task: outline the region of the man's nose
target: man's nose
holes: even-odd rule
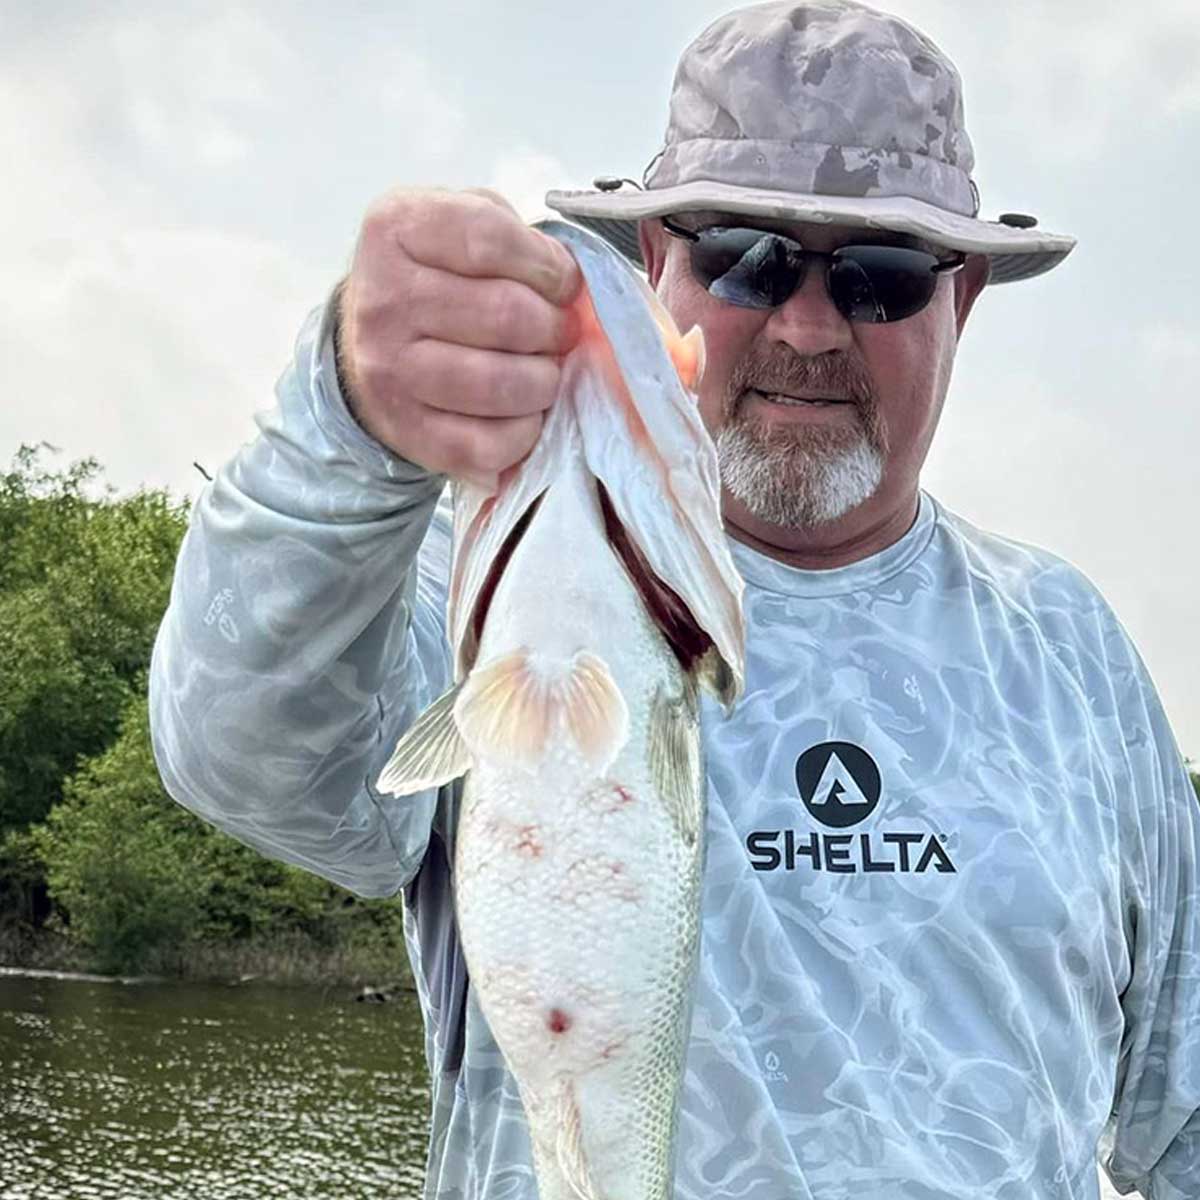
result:
[[[853,343],[853,333],[849,322],[837,309],[828,295],[823,264],[810,262],[802,285],[781,305],[772,311],[764,330],[767,337],[785,343],[801,355],[810,356],[836,350],[848,350]]]

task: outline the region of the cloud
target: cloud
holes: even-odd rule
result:
[[[990,21],[982,29],[975,6],[956,0],[894,0],[894,10],[929,34],[956,62],[964,78],[969,128],[988,130],[988,145],[1055,163],[1059,168],[1093,162],[1128,138],[1139,137],[1148,123],[1191,119],[1200,114],[1200,86],[1195,65],[1200,61],[1200,7],[1191,0],[1148,0],[1136,7],[1083,0],[1013,0],[1003,7],[1003,21]]]
[[[295,55],[289,46],[260,16],[246,9],[228,7],[200,15],[163,9],[153,22],[128,16],[97,34],[98,50],[112,58],[104,73],[90,72],[102,93],[107,93],[111,111],[104,113],[112,138],[128,136],[163,164],[224,170],[250,158],[255,144],[249,132],[262,117],[279,111],[278,81],[296,72]]]
[[[400,46],[387,46],[370,51],[362,64],[360,88],[368,109],[377,107],[388,120],[396,122],[396,142],[436,160],[452,160],[463,146],[468,129],[467,109],[455,94],[455,86],[450,79],[435,70],[426,59]]]
[[[1090,419],[1089,414],[1053,391],[1042,378],[1015,367],[983,375],[983,364],[958,366],[940,427],[929,456],[925,476],[937,493],[969,498],[974,511],[987,516],[982,523],[1001,532],[1040,527],[1051,539],[1046,548],[1074,542],[1087,523],[1095,475],[1086,465],[1111,461],[1121,456],[1117,432],[1112,426]]]
[[[202,481],[190,463],[197,459],[211,470],[253,434],[252,414],[272,403],[272,389],[306,311],[333,282],[277,245],[217,232],[142,229],[106,239],[61,243],[52,279],[39,269],[41,259],[9,260],[0,305],[0,353],[4,358],[9,402],[0,409],[0,443],[9,455],[19,443],[45,440],[62,447],[68,459],[96,455],[117,487],[169,486],[179,493],[193,493]]]
[[[586,186],[577,182],[571,182],[565,165],[554,155],[526,146],[519,146],[497,158],[493,164],[490,182],[486,185],[505,196],[527,222],[545,217],[558,215],[544,205],[546,191]]]
[[[383,39],[375,50],[332,41],[320,70],[335,71],[345,53],[356,52],[355,69],[334,110],[313,100],[314,69],[305,42],[321,31],[294,21],[278,27],[254,9],[226,6],[213,10],[134,10],[76,21],[68,37],[50,21],[32,24],[6,48],[8,62],[0,83],[0,157],[22,165],[16,186],[0,190],[0,221],[20,235],[0,243],[0,339],[8,401],[0,410],[0,461],[7,461],[21,442],[51,441],[69,457],[98,456],[117,486],[165,485],[190,493],[202,482],[191,461],[214,468],[253,433],[252,414],[272,403],[272,390],[306,312],[325,297],[337,274],[305,249],[286,242],[262,213],[287,200],[285,177],[271,190],[268,172],[280,167],[302,181],[312,177],[311,147],[301,135],[319,109],[324,147],[340,125],[351,161],[380,161],[379,142],[395,129],[388,157],[410,162],[449,161],[462,152],[468,127],[465,109],[427,59]],[[523,150],[499,170],[506,185],[521,191],[534,176],[562,177],[552,158]],[[235,194],[219,176],[253,161],[256,171]]]
[[[1182,366],[1188,364],[1194,366],[1200,362],[1200,342],[1194,325],[1188,326],[1181,324],[1157,324],[1143,327],[1138,331],[1136,341],[1141,350],[1154,361],[1164,367]]]
[[[87,131],[90,136],[154,156],[160,167],[226,169],[250,158],[254,144],[251,131],[266,117],[280,112],[281,81],[297,74],[296,56],[288,44],[261,16],[250,10],[231,6],[199,13],[163,8],[152,19],[129,15],[98,25],[63,45],[67,60],[57,75],[89,95]]]
[[[0,349],[5,365],[6,402],[0,409],[0,456],[6,462],[21,442],[51,441],[71,459],[95,454],[119,488],[159,484],[190,492],[201,479],[190,465],[194,457],[215,466],[252,432],[250,414],[266,404],[306,308],[321,299],[330,284],[304,256],[262,237],[180,223],[172,189],[196,171],[226,170],[254,152],[253,114],[273,110],[279,75],[295,67],[285,42],[254,14],[231,7],[202,17],[161,9],[152,20],[125,17],[83,26],[73,38],[42,37],[15,46],[0,86],[0,158],[22,164],[17,185],[0,191],[0,221],[20,234],[0,244]]]
[[[81,154],[77,129],[84,106],[79,96],[57,81],[27,77],[17,70],[0,75],[0,160],[15,167],[15,185],[0,188],[0,221],[6,229],[18,232],[19,243],[27,246],[35,238],[69,236],[72,232],[96,227],[98,214],[106,213],[113,203],[110,191],[103,187],[87,155]],[[0,258],[14,242],[7,238],[0,246]]]

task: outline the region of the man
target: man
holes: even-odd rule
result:
[[[681,1109],[677,1196],[786,1200],[1095,1200],[1098,1143],[1115,1184],[1159,1200],[1200,1197],[1200,823],[1181,759],[1144,666],[1103,600],[1078,572],[1050,554],[977,531],[919,489],[919,474],[947,392],[956,343],[984,286],[1033,276],[1063,261],[1072,239],[1037,231],[1030,219],[980,220],[956,71],[936,46],[902,22],[842,0],[757,5],[717,21],[686,50],[677,73],[665,146],[638,185],[551,195],[550,202],[639,258],[681,328],[701,325],[709,354],[698,402],[719,446],[732,551],[747,582],[747,694],[728,722],[705,713],[710,802],[702,953]],[[427,1197],[531,1199],[534,1191],[518,1096],[469,988],[451,913],[454,792],[392,800],[371,786],[402,730],[450,682],[443,625],[448,546],[445,513],[433,514],[446,474],[490,478],[530,450],[554,397],[580,275],[564,251],[489,194],[397,190],[369,210],[345,287],[307,324],[259,438],[229,462],[196,507],[153,663],[155,753],[173,796],[247,842],[370,896],[405,889],[410,951],[424,1009],[434,1100]]]

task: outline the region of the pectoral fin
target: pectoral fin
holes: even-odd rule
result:
[[[401,738],[377,782],[377,790],[399,796],[442,785],[464,774],[472,764],[470,752],[458,729],[454,717],[454,706],[462,688],[461,684],[453,687],[436,700]]]
[[[693,688],[688,688],[683,695],[673,700],[658,692],[652,707],[649,734],[649,762],[654,783],[681,837],[687,845],[693,845],[699,835],[703,809],[697,700]]]
[[[691,330],[676,341],[667,343],[668,351],[682,383],[690,392],[696,392],[706,365],[706,349],[702,331],[699,325],[695,325]]]

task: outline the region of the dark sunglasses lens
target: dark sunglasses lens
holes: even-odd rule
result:
[[[882,323],[900,320],[915,314],[927,305],[935,291],[938,277],[935,271],[938,259],[923,251],[891,246],[860,245],[842,247],[837,253],[829,271],[829,290],[834,303],[849,321],[868,323]]]
[[[747,228],[714,228],[703,231],[692,247],[692,270],[698,281],[716,298],[737,306],[758,309],[769,309],[785,302],[802,280],[805,260],[799,244],[785,237]]]

